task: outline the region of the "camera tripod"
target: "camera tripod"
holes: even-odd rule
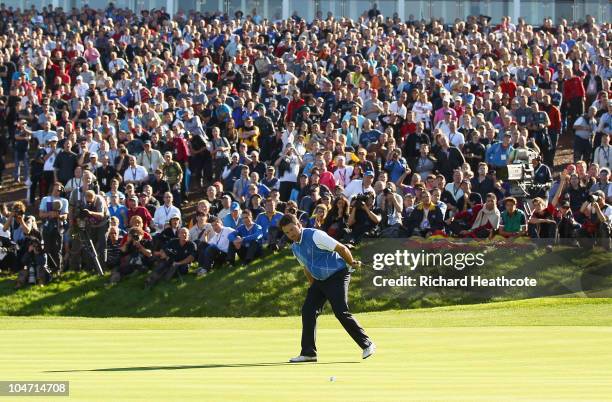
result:
[[[73,236],[73,240],[78,240],[79,244],[78,250],[75,252],[71,246],[71,254],[76,253],[81,253],[83,250],[87,256],[93,261],[95,269],[98,275],[102,276],[104,275],[104,271],[99,259],[98,255],[92,240],[89,234],[85,228],[78,227],[75,232]]]

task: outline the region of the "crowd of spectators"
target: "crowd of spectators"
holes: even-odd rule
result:
[[[275,252],[287,243],[278,222],[283,214],[296,214],[304,226],[318,228],[352,246],[366,237],[446,236],[478,239],[527,236],[609,247],[612,200],[610,141],[612,118],[611,23],[598,23],[590,16],[582,23],[545,19],[540,27],[505,17],[497,24],[482,15],[454,21],[400,21],[370,10],[356,21],[336,16],[307,22],[298,16],[275,22],[256,16],[180,13],[171,18],[163,9],[136,13],[110,5],[106,10],[45,8],[20,11],[0,5],[0,105],[3,157],[15,165],[12,185],[27,186],[28,197],[2,210],[4,267],[12,258],[20,273],[18,286],[35,281],[45,282],[53,271],[91,266],[96,254],[115,282],[135,271],[148,271],[146,283],[151,286],[161,279],[186,274],[195,261],[199,276],[222,264],[249,263],[265,252]],[[571,149],[573,161],[559,164],[561,146]],[[184,206],[190,201],[197,203],[195,213],[186,214]],[[38,213],[28,215],[26,203]]]

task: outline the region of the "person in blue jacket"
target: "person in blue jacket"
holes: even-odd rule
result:
[[[300,355],[288,361],[292,363],[309,362],[317,362],[317,351],[315,343],[316,333],[316,321],[326,301],[329,301],[335,315],[345,329],[362,350],[362,359],[367,358],[375,352],[376,346],[368,336],[350,312],[348,306],[348,288],[350,280],[350,274],[349,267],[361,267],[361,262],[354,259],[349,249],[331,237],[323,231],[311,228],[303,228],[298,218],[291,214],[285,214],[278,224],[289,240],[293,241],[292,248],[293,253],[303,268],[310,285],[302,309],[302,326],[301,349]]]
[[[497,178],[499,179],[503,179],[507,178],[508,174],[507,168],[509,155],[510,155],[514,148],[510,143],[511,137],[511,133],[507,132],[504,135],[502,142],[498,142],[494,143],[486,150],[485,159],[489,166],[495,169]]]
[[[389,174],[390,181],[395,183],[405,172],[409,169],[406,160],[402,157],[400,148],[393,150],[391,156],[387,161],[384,166],[384,170]]]
[[[254,222],[262,227],[264,242],[267,242],[269,249],[274,251],[279,249],[278,243],[283,234],[278,225],[279,222],[283,215],[282,213],[276,210],[276,201],[271,198],[267,198],[265,202],[265,212],[260,213]]]
[[[263,232],[262,227],[253,221],[251,210],[244,210],[242,213],[242,224],[237,227],[235,231],[228,236],[230,242],[227,260],[231,265],[235,265],[235,256],[238,255],[244,266],[253,261],[256,257],[261,256],[263,239]]]

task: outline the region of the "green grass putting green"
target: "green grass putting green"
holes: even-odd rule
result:
[[[284,362],[298,352],[300,324],[299,317],[267,318],[108,318],[0,317],[3,339],[0,345],[0,377],[4,380],[70,380],[71,400],[96,401],[318,401],[443,401],[556,400],[560,401],[609,400],[612,393],[612,299],[565,299],[561,298],[363,314],[356,316],[378,344],[378,354],[364,362],[360,358],[360,351],[331,315],[321,316],[318,337],[320,360],[318,364],[290,365]]]
[[[201,317],[290,316],[300,314],[300,303],[295,300],[303,300],[307,286],[303,271],[291,254],[286,250],[280,253],[266,256],[247,267],[221,268],[200,279],[192,274],[160,284],[150,291],[143,290],[145,276],[134,274],[110,289],[103,286],[108,279],[81,272],[66,272],[61,279],[43,287],[34,286],[16,291],[13,289],[15,276],[0,276],[0,315],[21,316],[43,315],[50,316],[127,317]],[[369,268],[358,269],[352,276],[350,291],[351,308],[357,312],[385,311],[386,310],[470,304],[482,302],[524,299],[546,295],[560,295],[575,294],[587,280],[595,283],[594,289],[612,289],[612,272],[609,253],[598,250],[582,250],[570,248],[559,248],[552,254],[543,249],[489,249],[487,271],[502,275],[515,272],[539,276],[539,287],[531,292],[529,288],[493,298],[475,300],[467,294],[436,290],[425,293],[414,289],[390,288],[374,291],[368,278],[374,272]]]

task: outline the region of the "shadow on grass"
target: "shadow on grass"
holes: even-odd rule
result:
[[[200,369],[229,368],[260,367],[289,366],[300,366],[312,364],[322,365],[341,364],[359,364],[359,361],[336,361],[334,362],[314,362],[300,363],[278,362],[241,363],[215,364],[189,365],[157,366],[125,367],[91,369],[77,370],[58,370],[42,371],[45,373],[57,373],[80,372],[105,372],[138,371],[171,370]]]

